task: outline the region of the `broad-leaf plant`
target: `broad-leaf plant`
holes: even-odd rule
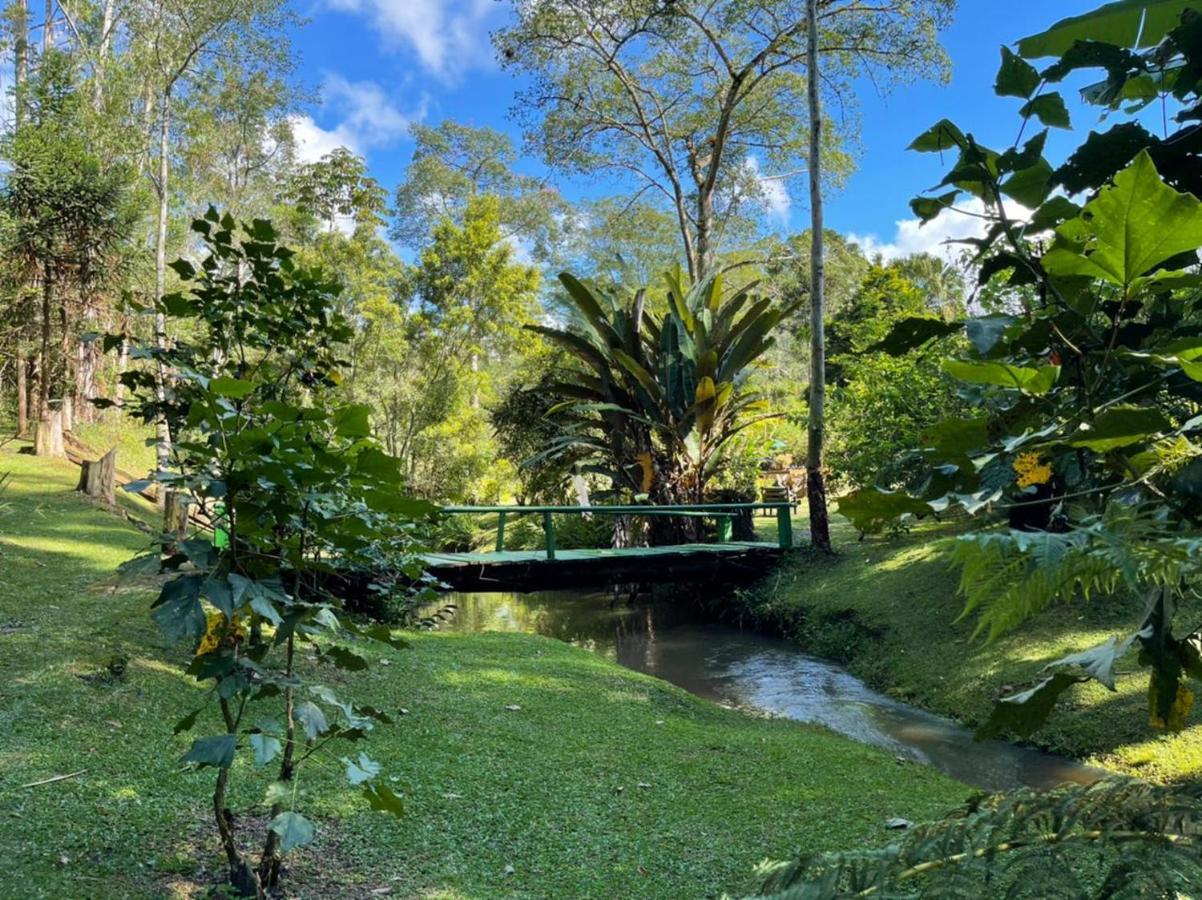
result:
[[[212,209],[192,227],[205,256],[198,266],[182,259],[173,264],[182,289],[160,298],[154,310],[170,316],[177,339],[161,350],[153,344],[138,347],[135,356],[146,362],[122,376],[133,392],[132,410],[148,421],[167,420],[173,440],[170,470],[157,471],[151,480],[187,502],[192,520],[212,523],[216,531],[193,526],[183,538],[167,533],[153,551],[126,564],[128,573],[168,572],[151,614],[168,636],[190,646],[194,655],[186,671],[205,686],[196,709],[175,725],[175,733],[198,732],[182,762],[214,771],[212,810],[234,888],[246,895],[263,895],[279,883],[282,856],[314,839],[316,824],[296,808],[298,780],[312,760],[343,742],[355,745],[390,717],[379,709],[352,703],[319,679],[324,666],[355,672],[369,665],[357,646],[368,640],[403,647],[386,626],[365,626],[340,615],[340,602],[330,589],[346,571],[373,572],[376,590],[403,590],[422,579],[411,552],[413,523],[431,510],[404,497],[398,461],[384,454],[371,438],[368,408],[342,403],[334,389],[345,366],[338,354],[352,333],[337,305],[339,288],[318,270],[300,267],[266,220],[242,225]],[[231,816],[225,805],[231,778],[253,767],[273,773],[263,803],[270,814],[256,861],[236,830],[247,819]],[[381,765],[356,747],[337,764],[371,808],[399,815],[402,801],[380,778]],[[165,392],[156,395],[154,369],[160,365],[169,375]],[[302,656],[318,658],[317,666],[303,663]]]
[[[1195,592],[1202,556],[1202,307],[1197,249],[1202,245],[1202,101],[1202,17],[1194,3],[1117,2],[1019,42],[1017,54],[1004,47],[995,92],[1022,102],[1020,136],[1009,148],[993,149],[944,119],[915,140],[913,150],[946,155],[952,168],[936,190],[912,203],[922,220],[965,205],[984,218],[984,235],[969,242],[979,265],[983,300],[964,324],[969,352],[943,363],[975,413],[946,419],[930,429],[912,455],[927,467],[925,479],[906,494],[866,488],[842,502],[841,511],[864,529],[877,528],[898,515],[964,511],[978,527],[954,541],[968,616],[976,617],[978,632],[994,637],[1058,601],[1101,594],[1132,597],[1132,628],[1097,647],[1051,663],[1038,683],[1000,701],[980,734],[1031,733],[1045,721],[1060,695],[1077,683],[1095,680],[1114,690],[1118,661],[1131,650],[1149,674],[1148,704],[1153,727],[1181,729],[1195,698],[1187,681],[1202,678],[1202,629],[1178,615],[1182,598]],[[1049,128],[1068,128],[1067,104],[1053,87],[1077,71],[1098,69],[1105,78],[1082,91],[1083,98],[1123,121],[1090,136],[1061,166],[1044,156]],[[1041,71],[1027,59],[1058,57]]]
[[[574,456],[589,471],[606,476],[615,492],[661,504],[701,503],[710,480],[719,472],[730,440],[753,424],[773,417],[749,382],[754,364],[774,344],[773,330],[791,309],[753,295],[754,283],[728,293],[719,273],[690,285],[679,269],[665,274],[666,298],[661,315],[654,315],[642,290],[625,303],[566,274],[560,276],[574,320],[566,327],[528,326],[569,353],[578,366],[545,390],[562,401],[551,412],[563,428],[544,454]],[[658,543],[677,543],[682,524],[659,518],[652,523]]]

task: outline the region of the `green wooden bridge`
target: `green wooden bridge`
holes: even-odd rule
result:
[[[495,551],[480,553],[425,553],[426,571],[457,591],[525,591],[627,581],[660,581],[699,576],[752,576],[793,546],[792,513],[794,504],[787,502],[725,503],[661,506],[637,505],[565,506],[455,506],[442,509],[447,515],[497,515]],[[653,547],[566,549],[557,548],[555,517],[563,515],[699,518],[715,522],[717,529],[716,541]],[[545,541],[542,550],[505,551],[505,526],[521,516],[540,516]],[[735,516],[754,515],[758,512],[775,514],[778,536],[775,543],[732,540]]]

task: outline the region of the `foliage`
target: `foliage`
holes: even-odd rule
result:
[[[1154,140],[1133,123],[1090,138],[1059,170],[1043,158],[1047,129],[1001,153],[985,147],[945,120],[914,141],[921,152],[954,150],[959,156],[936,196],[914,200],[915,212],[927,219],[965,193],[985,203],[989,228],[975,243],[983,281],[1001,282],[1008,310],[967,320],[968,354],[944,361],[944,371],[962,383],[961,396],[979,412],[945,420],[927,431],[919,451],[929,474],[910,501],[937,510],[959,507],[985,520],[1000,505],[1015,533],[966,535],[958,551],[969,601],[966,613],[982,612],[981,626],[995,636],[1053,602],[1096,591],[1126,596],[1139,604],[1136,625],[1128,634],[1052,664],[1043,682],[1003,700],[986,732],[1007,728],[1027,734],[1045,720],[1058,696],[1074,683],[1095,679],[1111,687],[1115,648],[1139,647],[1139,663],[1149,671],[1149,716],[1154,727],[1183,728],[1194,695],[1184,681],[1199,674],[1197,631],[1175,634],[1175,610],[1197,576],[1199,417],[1197,248],[1202,245],[1202,204],[1192,193],[1198,168],[1189,142]],[[1140,20],[1157,48],[1141,53],[1099,41],[1074,43],[1044,72],[1005,49],[996,92],[1025,100],[1023,119],[1061,127],[1059,94],[1038,92],[1079,69],[1105,68],[1108,82],[1085,92],[1086,99],[1110,107],[1132,103],[1138,109],[1155,97],[1178,106],[1177,120],[1188,130],[1198,115],[1202,20],[1188,12],[1174,26],[1162,18],[1143,19],[1139,4],[1113,4],[1020,44],[1033,53],[1094,27],[1103,37]],[[864,522],[897,499],[881,492],[862,492],[844,512]],[[1051,464],[1050,483],[1018,482],[1033,452]],[[1089,191],[1083,208],[1053,190]],[[1011,202],[1035,209],[1026,223],[1013,216]]]
[[[76,361],[60,348],[71,347],[79,322],[95,312],[98,295],[110,288],[123,266],[137,210],[131,205],[131,173],[124,165],[99,158],[89,142],[86,99],[75,80],[74,63],[67,55],[52,51],[44,57],[37,75],[21,87],[20,100],[23,113],[21,126],[8,134],[0,151],[8,163],[0,193],[0,235],[5,257],[6,307],[18,324],[33,318],[29,297],[36,284],[40,296],[40,352],[45,363],[38,377],[41,404],[63,394],[69,386],[73,390]]]
[[[437,227],[446,221],[462,222],[466,219],[469,206],[483,196],[491,197],[497,205],[497,219],[506,238],[528,245],[534,258],[545,261],[560,245],[574,214],[559,194],[542,180],[516,172],[517,153],[509,135],[489,128],[475,128],[448,120],[433,126],[416,123],[409,130],[416,146],[404,180],[395,192],[395,219],[390,233],[394,240],[419,252],[429,243]]]
[[[354,231],[363,230],[373,232],[383,226],[386,207],[386,193],[376,180],[368,174],[364,160],[345,148],[339,147],[316,161],[302,165],[290,176],[286,197],[303,223],[300,228],[303,234],[317,225],[332,233],[341,222],[349,222]]]
[[[575,329],[529,326],[570,353],[584,369],[547,389],[562,399],[563,432],[545,452],[549,457],[565,453],[580,454],[589,461],[586,469],[609,478],[613,490],[665,504],[702,502],[707,485],[720,468],[730,441],[751,425],[766,418],[760,396],[746,384],[753,365],[773,343],[772,331],[791,309],[751,295],[753,284],[726,295],[721,275],[713,275],[686,288],[679,271],[665,275],[669,309],[656,319],[645,311],[645,294],[639,291],[625,308],[566,274],[560,276],[576,313]]]
[[[160,568],[173,573],[153,605],[153,616],[169,637],[194,644],[205,636],[187,672],[210,687],[201,706],[175,725],[176,733],[189,731],[216,706],[220,730],[195,740],[183,762],[217,769],[212,805],[233,885],[244,893],[262,893],[278,883],[282,855],[312,840],[316,827],[295,810],[298,774],[333,739],[357,741],[388,715],[347,702],[327,686],[300,678],[296,668],[297,648],[305,645],[337,667],[356,672],[368,664],[363,656],[336,640],[356,637],[395,642],[387,629],[363,629],[338,618],[338,601],[323,587],[336,572],[358,567],[396,579],[415,580],[420,570],[407,554],[411,541],[408,519],[431,511],[402,497],[400,465],[371,442],[368,408],[339,402],[331,392],[341,378],[340,346],[352,335],[348,323],[335,309],[337,290],[320,271],[297,266],[268,221],[240,225],[212,209],[192,227],[208,252],[199,268],[181,259],[173,265],[186,290],[163,297],[155,311],[192,323],[191,341],[138,347],[136,355],[176,373],[164,397],[158,398],[152,371],[133,369],[122,377],[135,394],[134,408],[145,421],[166,420],[174,438],[170,468],[153,474],[160,488],[186,496],[201,515],[212,516],[221,502],[229,544],[222,548],[199,534],[182,541],[168,536],[161,548],[128,564],[130,573]],[[253,757],[255,766],[277,765],[279,775],[270,793],[271,818],[256,871],[224,812],[234,761],[241,753]],[[381,767],[360,752],[346,774],[373,808],[399,813],[400,801],[376,777]]]
[[[350,389],[380,413],[378,427],[387,450],[403,460],[408,484],[416,494],[439,499],[495,501],[502,485],[486,483],[497,473],[496,454],[485,411],[520,370],[513,362],[528,355],[530,337],[519,325],[535,317],[539,275],[534,267],[516,261],[513,245],[504,237],[501,201],[488,194],[469,199],[461,222],[443,219],[394,298],[374,303],[363,311],[367,325],[362,354]]]
[[[949,348],[948,330],[933,309],[963,309],[962,300],[933,295],[906,275],[918,261],[911,260],[888,265],[872,264],[855,295],[828,319],[828,369],[833,387],[828,416],[829,435],[827,457],[834,482],[854,487],[873,485],[891,490],[906,484],[912,473],[904,460],[893,463],[903,451],[918,444],[921,433],[961,405],[955,395],[952,381],[939,369],[939,356]],[[896,327],[918,345],[905,354],[890,354],[886,339]]]
[[[754,215],[767,190],[759,166],[771,167],[783,187],[806,170],[807,144],[805,56],[806,32],[805,0],[761,4],[735,0],[716,2],[631,3],[618,0],[585,3],[518,3],[514,22],[493,37],[503,63],[532,78],[519,103],[528,137],[551,167],[590,177],[608,169],[627,182],[633,199],[652,198],[673,216],[690,276],[699,280],[713,269],[726,245],[755,232]],[[907,0],[866,6],[853,2],[831,3],[823,11],[824,84],[842,99],[854,79],[871,73],[883,84],[908,77],[942,74],[944,60],[934,34],[949,19],[952,0]],[[824,141],[824,165],[835,180],[849,167],[849,156],[838,132],[832,127]]]
[[[1137,780],[1111,779],[1089,786],[1070,786],[1047,792],[1026,790],[975,801],[947,819],[905,830],[902,839],[882,849],[809,854],[791,862],[764,865],[765,882],[755,897],[823,899],[870,895],[900,898],[942,896],[1068,897],[1095,898],[1170,896],[1187,892],[1202,874],[1202,806],[1197,789],[1153,786]]]

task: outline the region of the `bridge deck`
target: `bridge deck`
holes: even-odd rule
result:
[[[424,553],[427,571],[456,590],[467,591],[507,590],[522,591],[613,581],[646,579],[660,581],[681,577],[713,574],[746,575],[761,571],[764,563],[784,552],[776,545],[754,542],[728,542],[652,547],[557,550],[553,559],[548,558],[545,550],[491,552],[487,553]]]

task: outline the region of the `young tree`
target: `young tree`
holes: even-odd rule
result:
[[[518,104],[530,139],[553,169],[592,176],[604,168],[625,178],[635,195],[655,197],[672,211],[690,275],[699,279],[714,268],[730,226],[750,204],[763,198],[763,176],[772,177],[786,186],[804,170],[808,156],[805,64],[807,21],[805,0],[770,3],[722,0],[529,0],[515,4],[515,24],[496,33],[495,43],[505,65],[534,79]],[[870,70],[882,82],[943,72],[944,60],[935,33],[949,18],[955,0],[891,0],[868,5],[854,0],[825,0],[819,10],[820,51],[827,59],[824,84],[849,96],[851,81]],[[838,133],[831,128],[825,142],[827,177],[835,181],[851,165]]]
[[[383,453],[370,438],[369,409],[344,402],[335,392],[351,327],[337,309],[337,287],[319,270],[299,266],[267,220],[240,225],[212,209],[193,226],[208,254],[198,267],[180,259],[172,264],[186,289],[156,301],[161,313],[190,321],[189,337],[162,350],[154,340],[139,349],[178,374],[166,401],[161,400],[154,372],[135,370],[122,376],[135,393],[133,409],[145,422],[167,419],[180,438],[172,447],[171,466],[155,473],[155,480],[209,513],[221,502],[227,539],[222,545],[198,533],[166,551],[159,546],[128,564],[129,570],[174,572],[162,588],[151,615],[170,637],[196,648],[187,673],[213,688],[202,693],[199,707],[174,726],[176,735],[199,727],[216,732],[193,741],[182,762],[215,771],[210,807],[233,887],[242,895],[264,897],[279,885],[283,855],[312,841],[317,826],[297,810],[297,782],[334,739],[358,742],[377,724],[391,721],[384,712],[348,702],[328,686],[309,679],[308,652],[350,673],[368,668],[365,657],[335,642],[348,633],[403,647],[384,626],[365,628],[337,617],[342,603],[326,589],[331,576],[350,569],[370,572],[376,589],[387,590],[418,578],[421,566],[409,556],[409,516],[432,514],[433,508],[402,497],[399,462]],[[270,811],[258,860],[247,853],[239,835],[253,819],[229,811],[231,780],[249,774],[251,760],[256,768],[275,768],[264,804]],[[361,751],[336,763],[373,809],[399,814],[402,802],[378,777],[381,766]],[[247,768],[234,767],[240,753],[247,757]]]

